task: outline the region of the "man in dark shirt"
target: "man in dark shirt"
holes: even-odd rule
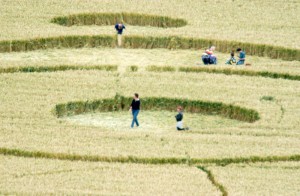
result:
[[[122,45],[122,37],[123,29],[125,29],[125,25],[122,23],[117,23],[115,26],[116,32],[117,30],[118,42],[118,47],[121,47]]]
[[[136,123],[137,128],[139,125],[139,123],[137,117],[139,113],[140,109],[140,102],[139,95],[136,93],[135,92],[130,108],[132,111],[133,118],[131,126],[132,129],[134,127],[134,123]]]
[[[182,122],[183,118],[183,108],[180,106],[178,106],[177,109],[178,114],[175,116],[177,123],[177,125],[176,126],[178,131],[180,131],[189,130],[189,129],[188,127],[184,128],[183,127],[183,120]]]

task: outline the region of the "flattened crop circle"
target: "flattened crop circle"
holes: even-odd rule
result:
[[[156,98],[153,97],[143,98],[143,110],[162,110],[173,111],[177,105],[182,105],[187,112],[218,115],[227,118],[251,123],[256,121],[260,119],[258,112],[254,110],[237,106],[225,104],[220,102],[215,102],[201,101],[178,99],[166,98],[162,97]],[[132,98],[128,97],[117,96],[112,99],[106,99],[87,101],[70,102],[56,105],[55,110],[57,117],[61,117],[65,116],[83,114],[81,113],[95,112],[116,111],[120,111],[124,110],[126,105],[127,107],[130,103]]]
[[[149,26],[166,28],[171,27],[182,27],[187,25],[187,21],[183,19],[172,18],[170,17],[164,16],[152,15],[132,13],[87,13],[83,14],[77,14],[66,16],[61,16],[53,18],[50,22],[65,26],[82,25],[97,25],[102,26],[109,25],[113,25],[117,22],[123,22],[126,24],[137,26]]]

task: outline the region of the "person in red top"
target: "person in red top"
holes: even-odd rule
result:
[[[212,64],[217,64],[217,59],[215,55],[213,54],[215,49],[215,46],[211,46],[210,48],[205,51],[206,52],[202,54],[202,60],[205,65]]]

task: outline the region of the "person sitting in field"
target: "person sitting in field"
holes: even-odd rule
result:
[[[210,48],[205,51],[206,52],[202,54],[202,60],[204,64],[204,65],[213,64],[217,64],[217,59],[215,55],[213,53],[215,49],[215,46],[211,46]]]
[[[178,106],[177,109],[178,114],[175,116],[177,123],[177,125],[176,126],[178,131],[180,131],[189,130],[189,129],[188,127],[184,128],[183,127],[183,108],[180,106]]]
[[[123,46],[122,45],[122,35],[124,28],[125,30],[125,26],[121,21],[119,24],[118,22],[115,26],[115,28],[117,32],[118,46],[119,47]]]
[[[243,52],[241,48],[239,48],[236,50],[238,53],[238,55],[239,59],[237,63],[235,64],[238,65],[243,65],[245,62],[245,58],[246,56],[244,50]]]
[[[233,52],[232,50],[230,59],[227,60],[225,64],[229,65],[236,64],[236,60],[234,56],[234,50]]]

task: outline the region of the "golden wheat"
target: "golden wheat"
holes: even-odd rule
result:
[[[188,0],[154,1],[125,1],[114,0],[94,1],[80,0],[10,1],[0,0],[0,29],[1,51],[23,51],[19,53],[0,53],[0,70],[44,71],[29,73],[0,73],[0,80],[0,174],[0,194],[152,194],[218,195],[223,193],[247,195],[266,194],[294,195],[299,192],[298,184],[299,168],[299,161],[300,93],[300,82],[282,79],[203,73],[187,73],[178,71],[180,67],[196,67],[201,65],[200,55],[212,40],[219,40],[220,51],[227,51],[228,43],[247,42],[253,53],[262,56],[261,51],[267,51],[269,56],[276,58],[282,49],[284,55],[297,57],[297,50],[286,50],[282,48],[300,49],[299,23],[298,16],[300,7],[298,2],[290,0],[283,2],[278,0],[274,1],[213,0],[209,1]],[[135,92],[140,93],[142,102],[145,97],[162,97],[185,100],[200,100],[228,104],[256,110],[261,119],[253,123],[242,122],[213,115],[184,113],[184,123],[192,129],[188,132],[177,132],[175,125],[175,111],[141,111],[139,118],[142,125],[137,129],[130,129],[131,112],[97,112],[59,118],[55,115],[55,105],[77,101],[90,101],[102,99],[113,99],[115,95],[130,96]],[[187,21],[188,25],[180,28],[168,28],[127,26],[125,46],[131,48],[138,47],[151,48],[161,46],[172,49],[128,49],[100,48],[114,46],[115,39],[113,26],[63,26],[51,23],[53,17],[104,12],[109,13],[136,13],[181,18]],[[220,66],[211,66],[215,69],[229,68],[240,71],[264,71],[300,75],[299,61],[287,61],[247,55],[247,62],[251,63],[251,67],[239,67],[223,66],[229,54],[217,53]],[[179,50],[193,44],[191,37],[202,40],[201,50]],[[95,163],[79,161],[93,159],[112,162],[125,159],[128,163]],[[131,164],[135,162],[154,163],[159,165],[148,165]],[[168,72],[149,72],[149,67]],[[272,162],[282,160],[289,163],[258,163],[268,161]],[[102,65],[116,65],[109,71]],[[187,164],[183,165],[160,165],[160,163]],[[29,52],[23,50],[54,48]],[[67,156],[68,160],[50,160]],[[206,164],[196,168],[192,163]],[[97,67],[102,70],[86,70]],[[271,49],[263,44],[275,46]],[[82,49],[61,49],[73,47]],[[48,72],[59,69],[64,71]],[[98,48],[81,48],[85,46]]]

